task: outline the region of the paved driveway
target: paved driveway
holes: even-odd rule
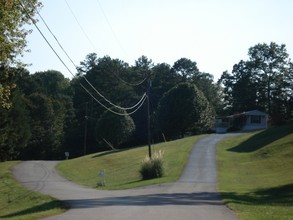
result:
[[[232,134],[213,134],[197,142],[194,146],[188,162],[184,171],[180,179],[174,183],[163,184],[127,190],[109,191],[105,191],[97,190],[78,185],[67,180],[56,173],[54,166],[59,162],[55,161],[31,161],[23,162],[14,167],[14,176],[18,181],[31,190],[50,195],[69,204],[71,208],[66,212],[60,215],[46,218],[48,220],[118,220],[158,220],[188,220],[192,219],[199,220],[237,220],[235,214],[224,205],[220,199],[216,191],[215,144],[222,139],[234,135]]]

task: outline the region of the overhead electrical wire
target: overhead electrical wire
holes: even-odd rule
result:
[[[145,92],[143,95],[143,96],[140,101],[133,106],[131,107],[123,107],[116,105],[109,100],[98,91],[87,79],[84,75],[82,76],[85,80],[99,96],[100,96],[107,102],[113,106],[119,109],[124,110],[130,110],[134,108],[139,105],[140,102],[146,94]],[[46,22],[37,9],[37,13],[45,25],[48,30],[54,38],[60,47],[67,57],[75,67],[76,69],[78,68],[77,66],[70,57],[61,44],[57,38],[51,30]],[[143,83],[146,79],[145,79],[141,82]],[[136,85],[140,85],[141,83],[140,84],[136,84]],[[73,77],[76,77],[73,75],[72,73]],[[126,80],[125,83],[127,83]],[[121,78],[120,80],[122,80]]]
[[[95,46],[92,41],[91,41],[89,37],[80,23],[72,9],[67,1],[68,0],[64,0],[71,13],[73,16],[79,27],[85,36],[92,47],[93,50],[96,51],[97,51],[96,47]]]
[[[82,76],[86,81],[94,90],[95,92],[107,102],[113,106],[119,109],[124,110],[130,110],[136,107],[146,95],[146,93],[144,93],[141,99],[138,103],[131,107],[123,107],[116,105],[109,100],[104,96],[89,82],[85,76]]]
[[[49,27],[46,22],[41,15],[37,9],[37,13],[39,17],[40,17],[42,21],[45,25],[48,30],[54,38],[58,44],[59,46],[65,54],[67,57],[75,67],[76,69],[77,67],[73,61],[65,50],[62,46],[58,39],[57,38],[54,34]]]
[[[101,96],[104,100],[113,106],[119,109],[124,110],[130,110],[134,108],[140,104],[140,103],[143,99],[146,94],[145,92],[139,102],[134,105],[135,106],[129,107],[123,107],[116,105],[109,100],[104,96],[89,82],[85,76],[82,76],[86,81],[94,90],[97,94]],[[57,38],[51,30],[44,19],[43,18],[39,12],[38,10],[37,13],[45,25],[46,27],[54,38],[58,44],[59,46],[66,55],[67,57],[75,67],[76,68],[77,68],[77,64],[76,66],[75,64],[68,54],[62,46],[58,39]]]
[[[122,113],[114,111],[111,109],[107,107],[97,99],[80,83],[81,87],[89,94],[90,94],[91,97],[103,107],[114,114],[122,116],[131,115],[138,111],[144,103],[146,99],[146,96],[144,96],[141,102],[137,108],[138,109],[133,110],[132,112],[126,113]]]
[[[70,74],[74,76],[74,75],[68,67],[61,58],[55,50],[50,43],[46,38],[42,32],[37,25],[35,21],[29,14],[24,6],[20,0],[19,2],[20,4],[26,14],[32,22],[38,31],[42,36],[43,38],[55,54],[61,62],[66,68],[70,73]]]
[[[148,77],[145,78],[141,81],[137,83],[130,83],[124,80],[120,77],[114,72],[113,73],[117,79],[118,79],[124,83],[131,86],[138,86],[144,83],[148,78]]]
[[[113,36],[117,42],[119,46],[125,55],[128,57],[128,55],[122,46],[122,45],[119,40],[110,22],[109,21],[109,20],[102,6],[102,5],[99,0],[96,0],[97,3],[107,23]]]
[[[99,0],[96,0],[98,5],[99,6],[106,21],[113,35],[121,49],[125,54],[127,57],[128,55],[122,46],[115,33],[104,10]],[[72,9],[67,1],[68,0],[64,0],[71,13],[75,19],[81,30],[89,42],[92,46],[95,51],[96,51],[96,49],[94,45],[86,33],[84,29],[80,23]],[[146,81],[147,77],[141,81],[137,83],[130,83],[126,81],[121,78],[115,73],[114,74],[116,77],[117,78],[124,83],[131,86],[138,86],[142,84]],[[78,67],[74,64],[76,68]],[[68,54],[64,51],[66,54],[66,55]],[[54,38],[56,39],[55,35]],[[62,50],[64,49],[62,48],[61,48]],[[50,29],[49,31],[51,32]],[[57,43],[59,44],[58,41]],[[69,59],[72,61],[70,58]],[[91,86],[93,89],[92,85]]]
[[[130,110],[138,106],[138,108],[133,111],[129,113],[124,113],[116,112],[109,108],[103,104],[94,96],[92,94],[89,90],[85,88],[85,87],[81,82],[80,84],[83,89],[96,101],[103,107],[107,110],[115,114],[123,116],[126,115],[130,115],[138,111],[143,104],[146,99],[146,93],[144,93],[142,97],[134,106],[125,108],[119,106],[114,104],[103,96],[86,78],[84,75],[83,77],[90,86],[106,101],[113,106],[122,110]],[[21,6],[26,14],[32,22],[38,31],[54,53],[69,72],[74,78],[76,77],[61,58],[39,28],[35,21],[29,14],[24,6],[21,1],[19,1]],[[37,12],[40,17],[46,26],[57,42],[60,47],[67,56],[68,58],[73,64],[76,68],[76,66],[70,57],[60,43],[56,37],[50,29],[43,18],[41,16],[39,12]]]
[[[97,3],[107,23],[112,33],[112,34],[117,42],[119,46],[126,56],[128,56],[128,55],[122,46],[112,26],[102,6],[102,5],[99,0],[96,0]],[[138,86],[144,83],[147,79],[147,77],[141,81],[137,83],[130,83],[124,80],[120,77],[114,72],[113,72],[116,77],[117,78],[124,83],[131,86]]]

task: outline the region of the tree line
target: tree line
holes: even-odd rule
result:
[[[52,70],[31,74],[25,69],[10,68],[10,81],[16,85],[11,97],[12,106],[8,109],[2,107],[0,111],[1,124],[0,128],[1,136],[1,160],[10,159],[47,159],[63,157],[65,151],[70,152],[72,156],[79,156],[84,154],[112,148],[145,144],[147,140],[147,97],[149,102],[152,137],[153,142],[162,140],[163,136],[168,139],[173,139],[188,133],[192,134],[205,132],[211,128],[217,107],[221,101],[217,97],[218,85],[214,83],[212,75],[200,72],[197,67],[196,63],[186,58],[181,58],[171,66],[165,63],[154,65],[151,60],[143,56],[136,61],[134,66],[130,66],[121,60],[113,59],[108,56],[99,58],[94,53],[88,55],[79,67],[76,77],[71,80],[65,78],[60,72]],[[125,110],[117,110],[98,95],[96,90],[117,106],[132,106],[142,100],[134,113],[129,116]],[[142,99],[148,86],[150,86],[149,96]],[[122,115],[114,115],[111,110],[122,113]],[[91,82],[92,87],[85,82]]]
[[[88,54],[80,64],[75,78],[70,80],[65,78],[62,73],[52,70],[30,74],[25,68],[1,68],[0,71],[10,72],[8,82],[17,85],[12,91],[11,99],[12,107],[0,109],[0,131],[1,135],[0,144],[1,160],[14,159],[59,159],[64,157],[64,152],[68,151],[74,157],[89,153],[113,148],[134,146],[147,143],[147,131],[148,110],[150,114],[152,142],[175,139],[188,134],[196,134],[210,132],[213,127],[216,115],[228,115],[239,112],[256,109],[269,113],[272,123],[281,123],[293,118],[293,78],[292,64],[286,51],[285,45],[272,44],[257,44],[249,49],[249,60],[240,62],[234,65],[232,73],[225,71],[218,82],[214,82],[213,75],[198,70],[196,62],[186,58],[179,59],[172,66],[165,63],[154,64],[151,59],[141,55],[132,67],[123,61],[106,56],[100,58],[94,53]],[[132,115],[126,114],[133,111],[117,107],[127,107],[137,105]],[[149,87],[148,97],[144,96]],[[147,98],[150,104],[148,109]]]
[[[229,115],[234,113],[257,109],[269,113],[271,124],[278,124],[293,119],[293,66],[284,44],[279,45],[273,42],[269,44],[263,43],[249,48],[247,61],[242,60],[233,66],[232,72],[225,71],[219,80],[215,83],[212,75],[199,70],[195,61],[185,58],[178,59],[172,66],[165,63],[155,64],[145,56],[138,58],[132,66],[119,59],[113,59],[109,56],[99,57],[94,53],[88,54],[77,69],[76,77],[70,80],[65,78],[62,73],[52,70],[31,74],[25,69],[25,65],[17,59],[26,49],[26,37],[31,31],[23,28],[25,24],[37,21],[33,17],[42,5],[38,0],[22,1],[0,1],[0,157],[0,161],[15,159],[61,159],[66,151],[73,157],[89,153],[112,148],[145,144],[147,140],[148,128],[147,124],[149,118],[152,134],[151,138],[152,142],[174,139],[189,134],[195,134],[208,132],[213,128],[215,115]],[[129,109],[134,106],[133,110],[130,115]]]
[[[246,61],[242,60],[233,66],[232,74],[225,70],[218,82],[223,86],[223,98],[225,110],[229,112],[240,112],[246,110],[257,109],[268,113],[272,123],[280,123],[293,118],[293,64],[286,49],[286,45],[284,44],[279,45],[274,42],[269,43],[258,44],[248,49],[248,55],[249,59]]]

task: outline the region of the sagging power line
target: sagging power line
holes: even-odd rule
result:
[[[138,108],[129,113],[125,113],[125,114],[115,111],[109,108],[103,104],[81,83],[80,84],[83,89],[97,102],[103,107],[114,114],[121,115],[130,115],[138,111],[143,104],[146,98],[146,93],[144,93],[140,100],[134,105],[130,107],[123,107],[116,105],[109,100],[104,96],[89,82],[85,76],[82,76],[91,88],[101,97],[107,102],[112,105],[112,106],[121,110],[129,110],[133,109],[137,107]],[[73,77],[76,78],[76,77],[65,63],[61,58],[53,47],[42,32],[36,23],[34,19],[29,15],[21,1],[20,2],[21,6],[26,14],[32,22],[38,31],[49,46],[61,62],[66,68]],[[60,47],[67,57],[72,63],[75,67],[76,69],[77,67],[56,37],[51,30],[39,12],[37,12],[41,19],[44,23],[47,28],[57,42]]]
[[[127,57],[129,57],[125,50],[122,46],[122,45],[119,40],[109,20],[102,6],[102,5],[99,0],[96,0],[97,4],[101,11],[105,19],[107,24],[108,24],[110,30],[113,36],[117,42],[120,48]]]
[[[93,50],[96,51],[97,51],[96,47],[95,46],[89,37],[80,23],[72,9],[67,1],[68,0],[64,0],[71,13],[79,27],[90,44]]]
[[[140,103],[143,99],[146,94],[145,92],[139,102],[134,105],[135,106],[127,107],[123,107],[116,105],[109,100],[98,91],[88,80],[85,76],[82,76],[85,80],[96,93],[100,96],[107,102],[111,105],[119,109],[124,110],[130,110],[134,108],[140,104]],[[43,22],[48,30],[54,38],[63,52],[64,52],[67,57],[75,67],[76,69],[78,68],[76,64],[73,61],[61,44],[46,22],[39,12],[38,10],[37,13],[40,17]],[[129,83],[128,84],[137,86],[142,84],[146,79],[145,77],[145,79],[141,81],[141,82],[137,84],[133,84]],[[126,84],[127,82],[123,80]],[[121,77],[120,80],[122,80]]]
[[[114,111],[111,109],[107,107],[102,103],[95,97],[85,88],[83,84],[80,83],[81,86],[93,99],[103,107],[114,114],[122,116],[131,115],[138,111],[142,106],[144,103],[146,99],[146,96],[142,97],[144,98],[139,101],[141,102],[137,108],[138,109],[133,110],[132,112],[126,113],[122,113]]]

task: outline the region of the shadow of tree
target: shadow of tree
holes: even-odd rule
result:
[[[71,208],[87,208],[111,206],[156,206],[175,205],[180,206],[185,205],[189,206],[200,205],[223,205],[223,204],[220,198],[225,199],[225,204],[233,203],[255,205],[286,205],[290,206],[293,205],[293,184],[289,184],[281,186],[257,190],[251,193],[241,194],[233,192],[224,192],[219,194],[215,192],[205,192],[183,193],[165,193],[142,195],[109,197],[85,199],[81,199],[58,201],[53,201],[6,215],[0,216],[0,218],[9,218],[22,216],[50,210],[56,208],[64,207],[64,209],[69,208],[69,206],[64,204],[69,204]]]
[[[293,133],[293,124],[292,124],[280,127],[273,127],[265,130],[252,136],[252,137],[238,145],[232,148],[228,149],[228,151],[243,153],[253,152],[258,150],[271,143],[292,133]],[[279,130],[278,131],[278,132],[275,131]]]
[[[132,196],[132,195],[127,196],[107,197],[100,198],[82,199],[66,200],[62,202],[70,204],[71,208],[75,209],[76,208],[80,209],[81,208],[107,207],[110,206],[165,206],[169,205],[180,206],[208,205],[224,205],[220,198],[219,194],[214,192],[195,192],[193,193],[161,193],[137,195]]]
[[[175,205],[179,206],[186,205],[184,206],[203,205],[223,205],[218,193],[212,192],[197,192],[193,193],[163,193],[143,195],[128,196],[106,197],[98,198],[80,199],[57,201],[50,202],[30,208],[26,209],[6,215],[0,216],[0,218],[6,218],[19,217],[40,212],[47,211],[56,208],[60,207],[60,202],[62,205],[67,204],[69,205],[65,208],[69,207],[73,209],[90,208],[98,207],[119,206],[156,206]]]
[[[233,203],[243,204],[258,205],[276,205],[280,204],[289,206],[293,205],[293,184],[289,184],[281,186],[263,189],[260,189],[253,192],[244,194],[240,194],[233,192],[226,192],[220,193],[222,199],[224,199],[226,204]]]
[[[123,152],[124,151],[130,150],[127,148],[123,149],[117,149],[109,151],[105,151],[105,152],[98,153],[92,156],[92,158],[102,157],[102,156],[114,154]]]
[[[17,217],[34,214],[37,213],[48,211],[54,209],[60,209],[60,208],[64,209],[68,209],[70,207],[63,202],[55,200],[57,201],[53,201],[47,202],[43,204],[39,205],[26,209],[12,213],[6,215],[0,216],[0,218],[10,218]]]

